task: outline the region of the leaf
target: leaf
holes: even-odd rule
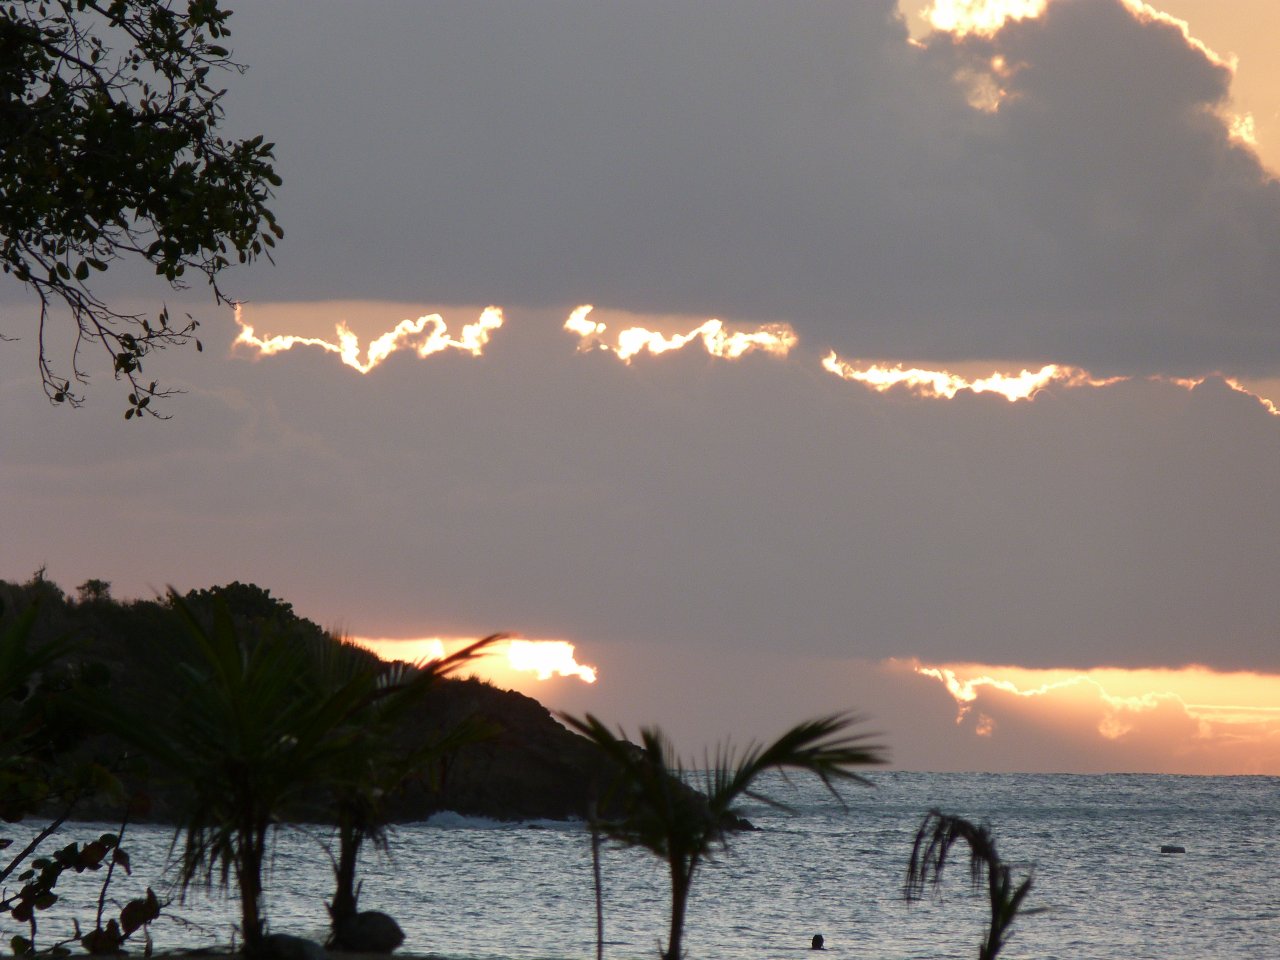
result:
[[[109,921],[105,929],[99,928],[89,932],[81,937],[81,943],[90,954],[109,954],[118,953],[124,938],[117,923],[114,919]]]
[[[158,918],[161,911],[160,905],[152,889],[148,888],[146,898],[139,898],[131,901],[121,910],[121,922],[126,936],[130,935],[138,929]]]

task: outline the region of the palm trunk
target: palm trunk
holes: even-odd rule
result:
[[[672,892],[672,909],[668,945],[667,949],[663,956],[663,960],[681,960],[683,952],[683,929],[685,922],[688,898],[692,883],[693,863],[687,864],[679,857],[671,859],[670,869]]]
[[[1003,946],[1004,932],[1006,925],[1005,905],[1008,898],[1009,877],[1007,868],[1000,863],[998,859],[991,857],[987,861],[990,910],[990,923],[988,932],[980,951],[979,960],[995,960]]]
[[[265,858],[266,825],[256,824],[242,831],[237,855],[236,870],[241,899],[241,925],[245,954],[252,956],[260,952],[264,937],[263,920],[261,912],[262,888],[262,865]]]
[[[600,857],[601,840],[598,822],[596,803],[594,799],[589,803],[588,814],[591,825],[592,843],[592,861],[595,892],[597,945],[596,960],[603,960],[604,948],[604,933],[602,883]]]
[[[356,915],[358,911],[358,891],[356,887],[356,873],[359,855],[364,838],[364,832],[350,823],[340,824],[338,832],[339,852],[338,861],[334,864],[335,888],[333,900],[329,907],[331,919],[331,944],[339,944],[339,933],[344,923]]]

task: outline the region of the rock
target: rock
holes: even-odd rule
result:
[[[1186,854],[1185,846],[1168,844],[1160,846],[1160,854]]]
[[[333,946],[339,951],[370,953],[391,953],[404,942],[405,937],[397,922],[388,914],[377,911],[363,911],[340,921],[334,933]]]
[[[323,947],[313,941],[300,937],[284,934],[271,934],[264,938],[261,956],[270,960],[327,960],[327,954]]]

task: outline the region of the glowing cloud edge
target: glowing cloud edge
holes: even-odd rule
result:
[[[421,359],[450,350],[478,357],[505,321],[501,307],[486,306],[478,320],[463,327],[458,338],[451,337],[439,313],[400,321],[393,329],[373,339],[363,351],[358,338],[343,321],[335,327],[335,340],[293,335],[259,336],[244,316],[242,303],[235,306],[234,316],[239,332],[231,347],[253,349],[258,357],[272,356],[298,346],[315,347],[338,356],[342,363],[366,375],[398,350],[410,350]],[[1102,388],[1133,379],[1123,376],[1099,378],[1079,367],[1050,364],[1012,374],[996,370],[989,376],[970,379],[941,368],[908,367],[903,364],[844,360],[833,349],[820,362],[825,372],[880,393],[901,390],[918,399],[936,400],[953,399],[962,391],[1000,395],[1010,402],[1030,401],[1048,387]],[[791,326],[784,323],[765,324],[749,330],[731,330],[719,319],[709,319],[685,333],[666,334],[635,325],[623,329],[609,342],[607,325],[592,318],[593,305],[581,305],[574,309],[561,328],[578,337],[578,352],[607,352],[626,365],[644,354],[657,356],[699,342],[709,356],[730,361],[757,352],[776,359],[787,359],[800,340]],[[1280,406],[1243,385],[1239,380],[1217,373],[1198,378],[1146,377],[1149,381],[1169,383],[1192,391],[1212,376],[1220,378],[1229,388],[1256,401],[1272,416],[1280,416]]]

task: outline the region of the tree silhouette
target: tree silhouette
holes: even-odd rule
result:
[[[142,377],[142,362],[153,350],[194,340],[195,320],[175,322],[166,308],[151,316],[121,312],[93,293],[90,278],[124,258],[144,261],[173,288],[183,288],[189,274],[204,276],[218,303],[227,302],[218,278],[234,260],[244,263],[265,255],[283,233],[266,204],[281,181],[272,167],[274,145],[259,136],[243,140],[225,139],[219,132],[224,91],[213,83],[222,72],[243,70],[224,46],[230,13],[211,0],[175,4],[162,0],[20,0],[0,4],[0,223],[0,268],[32,291],[38,303],[38,365],[45,392],[53,402],[79,405],[86,377],[79,358],[84,341],[97,341],[109,353],[112,371],[131,385],[126,418],[157,412],[150,402],[171,392]],[[68,374],[62,373],[47,350],[47,332],[59,309],[68,310],[77,330]]]
[[[938,888],[952,847],[962,839],[970,849],[970,875],[975,888],[986,878],[990,912],[988,930],[980,949],[979,960],[994,960],[1008,940],[1011,927],[1032,885],[1032,876],[1029,870],[1020,882],[1015,883],[1012,868],[999,858],[994,838],[987,827],[976,825],[961,817],[943,814],[935,808],[927,814],[915,836],[905,884],[905,895],[908,900],[921,899],[927,886]]]
[[[740,754],[730,746],[720,746],[696,779],[703,792],[690,789],[685,768],[660,728],[642,727],[640,745],[633,744],[589,714],[582,719],[562,714],[563,721],[593,742],[616,765],[617,779],[605,805],[606,815],[596,824],[604,834],[625,845],[643,847],[667,862],[671,888],[670,926],[663,960],[680,960],[683,953],[683,937],[688,898],[698,866],[729,844],[730,833],[742,822],[736,805],[745,797],[782,809],[785,805],[759,791],[755,784],[761,774],[771,770],[806,772],[817,776],[838,799],[837,781],[867,782],[852,768],[885,762],[885,750],[866,736],[847,733],[858,719],[843,713],[799,723],[767,746],[750,745]]]
[[[334,767],[360,736],[355,719],[377,693],[376,671],[356,672],[339,685],[319,693],[315,681],[316,638],[301,638],[269,622],[258,634],[238,628],[225,604],[215,603],[206,624],[179,596],[170,599],[187,624],[186,646],[161,650],[146,660],[152,702],[113,726],[113,731],[157,760],[163,774],[183,786],[185,797],[177,813],[183,840],[179,879],[184,888],[198,881],[237,889],[241,907],[241,932],[247,953],[259,952],[265,935],[262,874],[269,832],[292,807],[305,807],[307,800],[330,785]],[[162,725],[149,724],[147,718],[158,715],[167,718]]]

